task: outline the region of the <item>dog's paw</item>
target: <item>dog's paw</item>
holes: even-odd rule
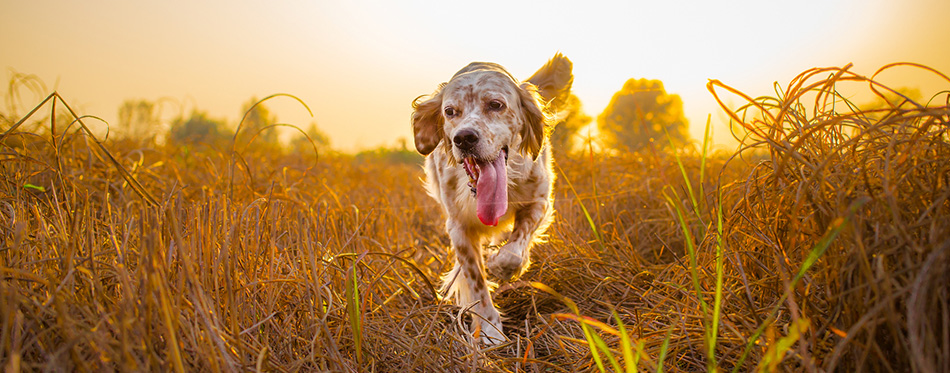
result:
[[[507,339],[502,332],[502,326],[500,322],[496,325],[488,322],[483,322],[478,330],[478,341],[482,344],[488,346],[496,346],[505,343]]]
[[[489,258],[487,262],[487,269],[491,275],[500,281],[509,281],[515,279],[521,275],[525,268],[525,262],[521,256],[515,254],[503,247],[503,248]]]

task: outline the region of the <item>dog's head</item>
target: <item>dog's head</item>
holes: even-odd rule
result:
[[[459,71],[448,82],[443,84],[430,96],[418,98],[413,104],[412,123],[416,150],[426,156],[441,145],[452,159],[460,162],[467,157],[490,161],[509,149],[514,149],[535,159],[540,152],[553,121],[553,116],[548,103],[556,103],[565,101],[573,80],[571,61],[558,53],[543,67],[525,82],[519,82],[500,65],[492,63],[474,62]]]
[[[501,66],[493,63],[474,62],[459,71],[448,82],[441,85],[432,96],[418,98],[413,104],[412,122],[416,149],[425,156],[441,147],[451,163],[461,163],[469,177],[478,202],[478,216],[484,224],[495,225],[507,208],[507,175],[506,168],[509,151],[515,150],[535,160],[540,153],[554,119],[548,104],[564,102],[573,80],[570,60],[558,53],[543,67],[525,82],[519,82]]]

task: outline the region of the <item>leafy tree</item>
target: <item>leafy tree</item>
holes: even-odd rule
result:
[[[689,141],[688,122],[684,115],[682,100],[679,95],[667,93],[660,80],[631,79],[626,82],[621,90],[615,93],[610,103],[598,119],[599,128],[607,145],[615,149],[638,150],[653,142],[663,147],[668,146],[667,131],[675,144],[680,145]]]
[[[206,113],[197,111],[193,111],[190,117],[186,120],[183,118],[176,119],[172,124],[169,133],[169,137],[172,141],[180,143],[216,143],[226,141],[229,135],[223,122],[208,118]]]
[[[252,98],[243,105],[242,110],[243,121],[240,126],[240,132],[237,139],[237,144],[244,146],[253,138],[255,144],[271,147],[278,145],[278,133],[276,128],[271,128],[264,130],[264,128],[277,123],[277,117],[271,113],[267,107],[256,98]]]
[[[157,109],[155,103],[145,100],[126,100],[120,107],[118,113],[118,124],[126,136],[136,139],[145,139],[154,136],[158,131],[161,125],[161,120]]]
[[[575,95],[571,94],[566,101],[567,114],[564,119],[557,123],[550,137],[550,141],[553,151],[558,154],[565,154],[571,151],[574,145],[574,137],[579,130],[591,122],[592,117],[583,112],[582,103]]]
[[[289,148],[296,153],[306,152],[307,153],[313,152],[313,145],[315,145],[318,152],[322,152],[328,150],[330,147],[330,140],[328,136],[317,127],[316,123],[311,123],[306,132],[307,136],[314,142],[312,146],[306,136],[300,135],[298,131],[297,134],[291,141]]]

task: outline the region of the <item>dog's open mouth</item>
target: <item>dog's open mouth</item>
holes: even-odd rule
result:
[[[484,225],[497,226],[499,218],[507,212],[507,172],[506,168],[508,156],[508,147],[504,146],[494,160],[479,159],[473,156],[466,156],[462,160],[463,167],[470,179],[469,185],[476,198],[476,212],[479,219]]]

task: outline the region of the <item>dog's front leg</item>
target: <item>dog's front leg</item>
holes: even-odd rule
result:
[[[443,277],[443,286],[449,295],[455,295],[457,305],[464,308],[474,304],[471,308],[475,315],[471,325],[471,332],[479,331],[480,342],[487,344],[498,344],[504,342],[505,338],[502,332],[502,325],[499,313],[493,304],[485,271],[480,239],[473,232],[468,232],[459,224],[449,220],[447,224],[456,258],[453,270]]]
[[[500,281],[507,281],[518,278],[526,271],[530,264],[530,250],[538,235],[542,234],[551,223],[552,213],[549,205],[550,201],[546,199],[521,206],[516,210],[514,226],[507,243],[487,261],[488,271]]]

